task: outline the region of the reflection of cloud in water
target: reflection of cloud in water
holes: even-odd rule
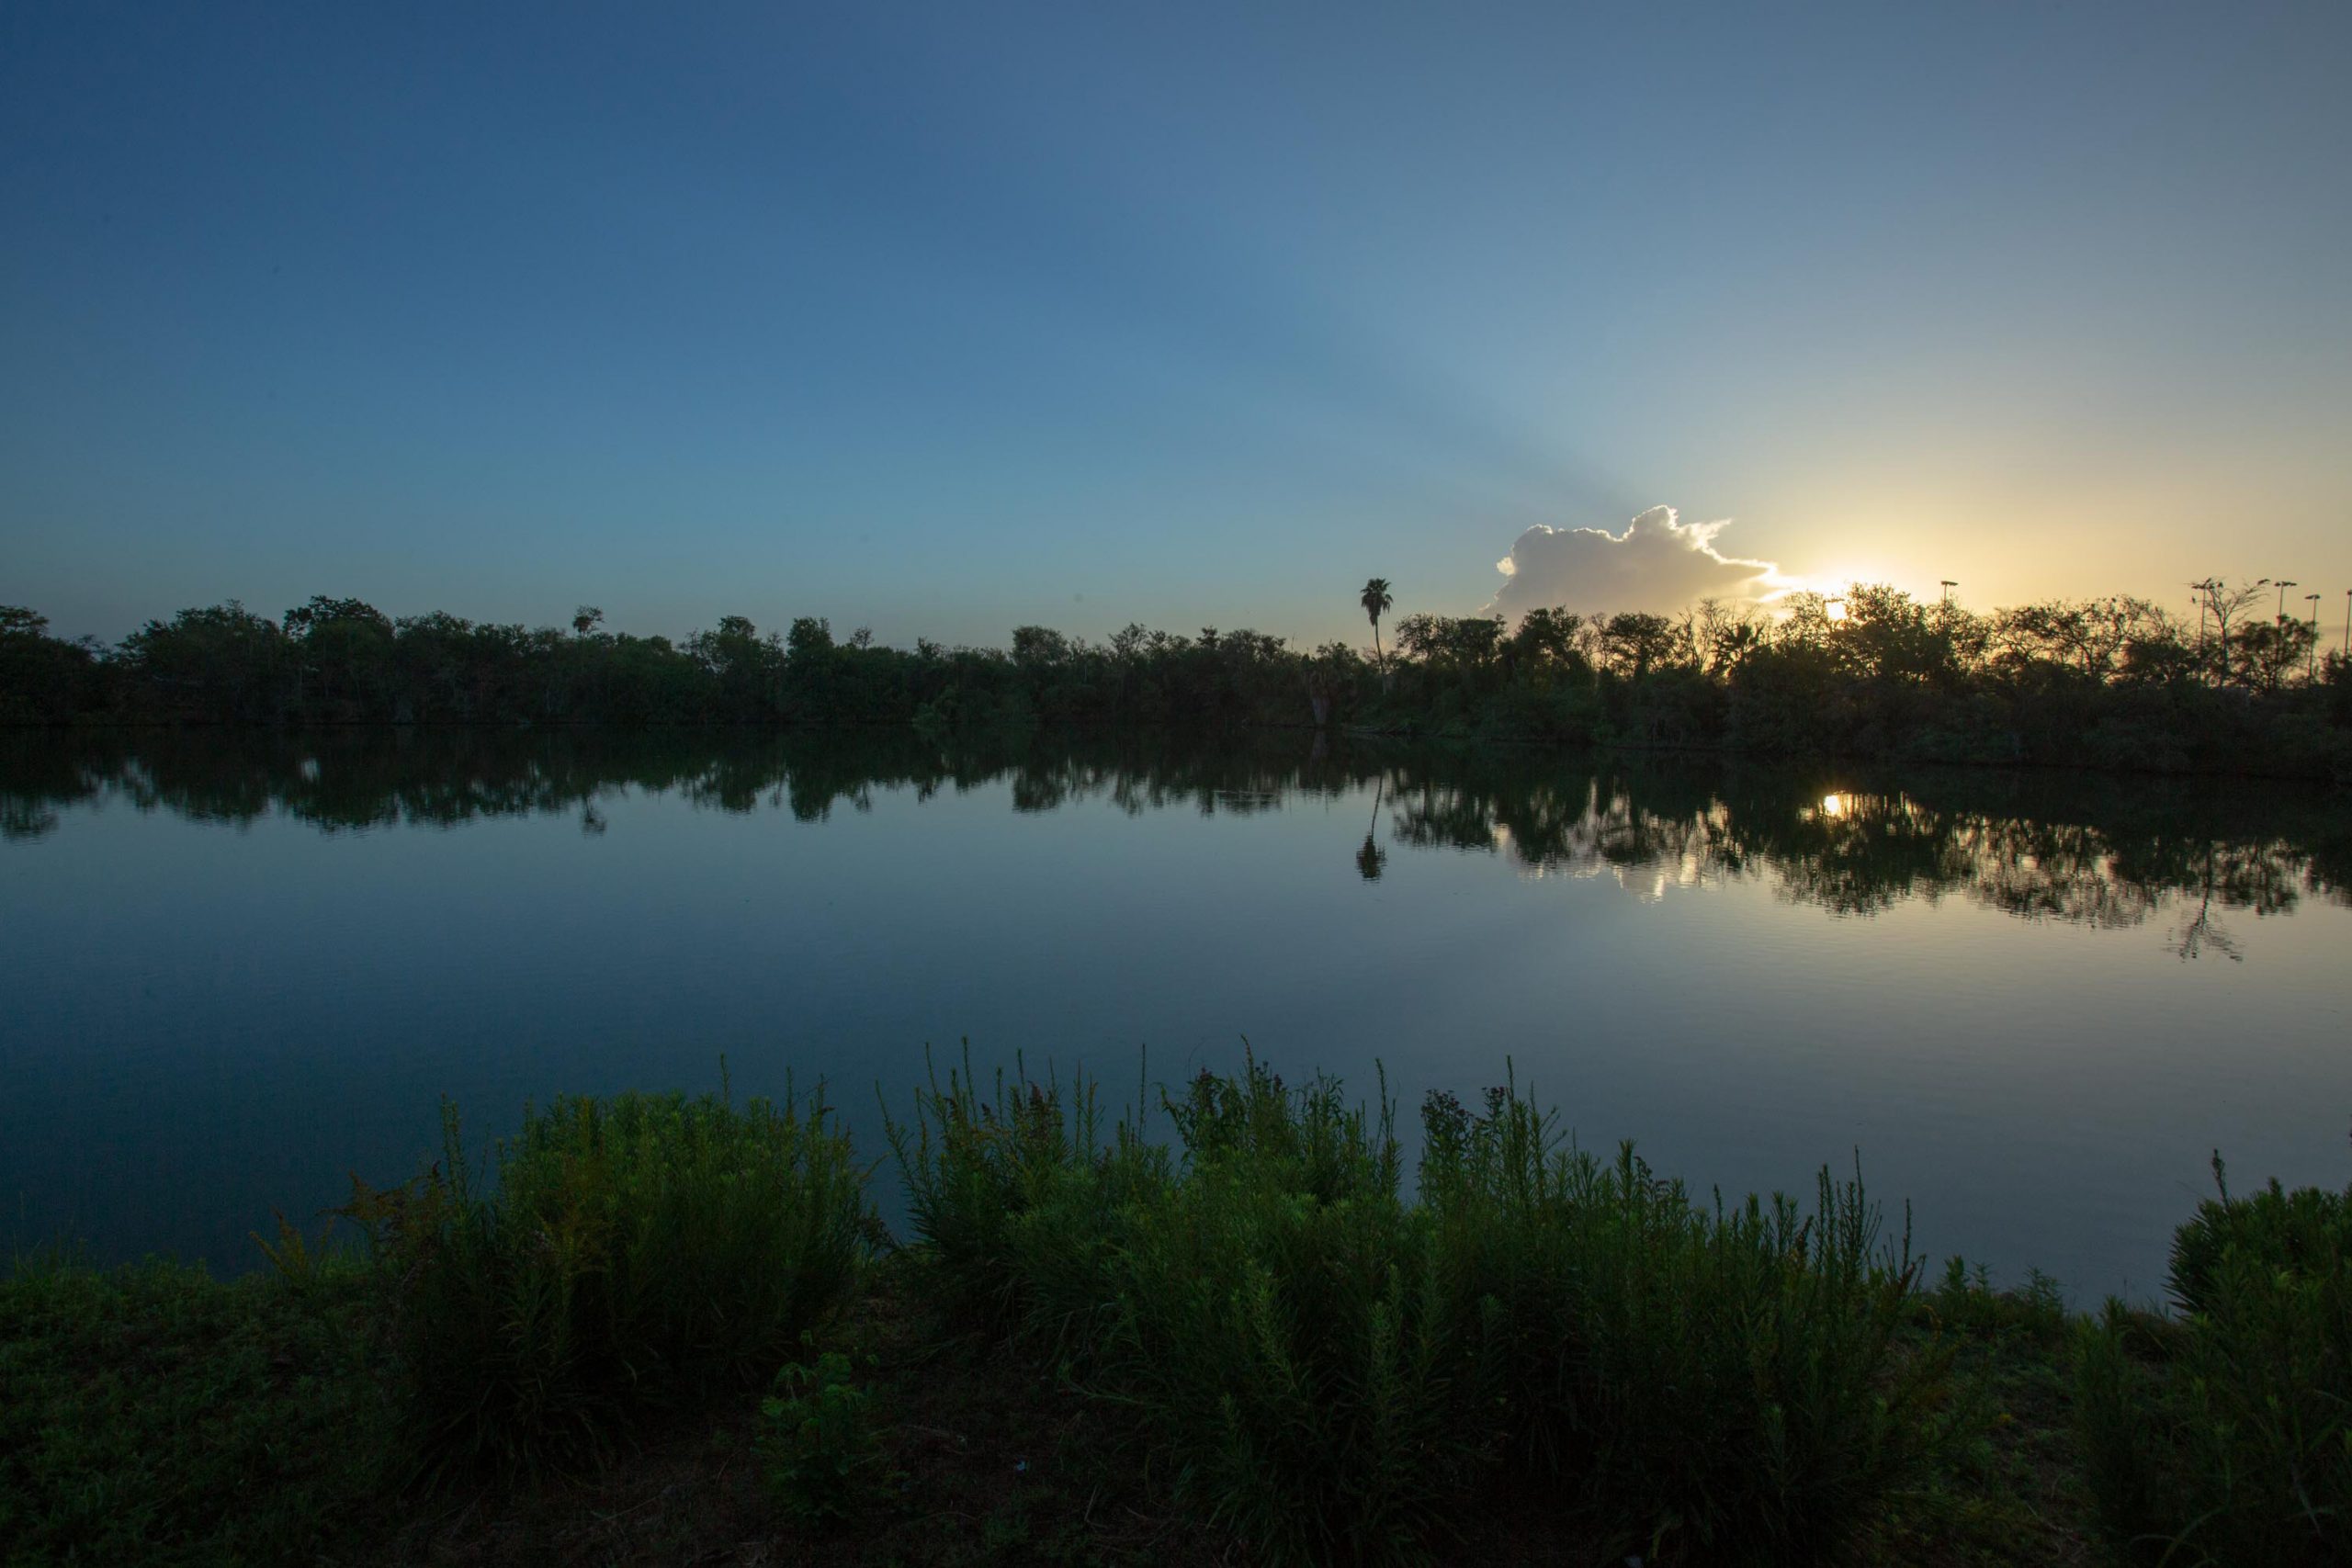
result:
[[[1706,854],[1702,838],[1677,835],[1672,825],[1652,823],[1639,838],[1628,831],[1611,832],[1611,823],[1596,817],[1591,831],[1571,834],[1569,841],[1532,853],[1512,838],[1509,826],[1497,825],[1496,846],[1511,858],[1518,876],[1529,880],[1557,878],[1586,880],[1606,876],[1644,902],[1660,902],[1669,891],[1699,889],[1708,885],[1740,879],[1746,874],[1719,866]],[[1644,846],[1629,858],[1625,846],[1637,841]]]

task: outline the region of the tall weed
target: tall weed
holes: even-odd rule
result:
[[[1699,1206],[1679,1182],[1658,1179],[1627,1145],[1607,1165],[1562,1144],[1532,1100],[1509,1087],[1490,1090],[1481,1114],[1436,1095],[1424,1107],[1423,1202],[1434,1212],[1457,1322],[1475,1325],[1485,1353],[1480,1377],[1513,1471],[1546,1484],[1589,1534],[1649,1559],[1770,1562],[1818,1560],[1834,1552],[1924,1459],[1942,1392],[1943,1353],[1895,1345],[1919,1269],[1905,1237],[1888,1246],[1860,1184],[1820,1176],[1810,1208],[1784,1197]]]

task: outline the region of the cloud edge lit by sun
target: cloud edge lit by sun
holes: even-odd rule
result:
[[[1706,598],[1766,605],[1807,585],[1804,580],[1784,572],[1773,559],[1725,555],[1715,542],[1736,521],[1730,517],[1685,522],[1672,505],[1657,504],[1633,516],[1619,534],[1603,527],[1532,525],[1521,534],[1507,555],[1494,564],[1504,580],[1484,609],[1509,618],[1536,608],[1557,607],[1583,613],[1625,610],[1678,611]]]

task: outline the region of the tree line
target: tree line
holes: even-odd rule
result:
[[[2340,651],[2320,658],[2312,623],[2251,612],[2259,590],[2211,587],[2195,623],[2142,598],[2052,600],[1986,613],[1864,584],[1838,598],[1795,593],[1768,609],[1708,601],[1679,615],[1532,611],[1519,619],[1408,614],[1378,639],[1390,587],[1374,578],[1359,599],[1374,627],[1371,654],[1335,641],[1309,649],[1251,629],[1172,634],[1133,624],[1101,642],[1037,626],[1016,627],[1007,649],[879,646],[864,628],[838,637],[826,619],[802,616],[779,632],[734,615],[681,640],[605,631],[601,611],[583,605],[568,628],[472,622],[440,612],[395,619],[360,600],[317,596],[274,620],[232,602],[151,621],[115,646],[56,638],[32,610],[0,606],[0,723],[909,726],[961,734],[1046,725],[1204,728],[1324,725],[1424,735],[1901,759],[2352,777],[2352,666]]]

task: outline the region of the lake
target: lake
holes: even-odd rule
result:
[[[1809,1190],[1818,1166],[1853,1167],[1926,1252],[1983,1260],[2005,1281],[2039,1266],[2077,1298],[2159,1292],[2170,1231],[2208,1190],[2217,1146],[2235,1185],[2352,1181],[2352,805],[2343,795],[2248,784],[1441,750],[1306,735],[944,745],[920,738],[416,731],[0,736],[0,1240],[15,1249],[69,1236],[106,1259],[161,1251],[248,1269],[275,1207],[304,1218],[431,1157],[445,1094],[483,1140],[556,1093],[681,1088],[770,1094],[823,1080],[865,1149],[882,1156],[882,1105],[903,1114],[928,1056],[1101,1075],[1114,1098],[1254,1052],[1293,1080],[1327,1069],[1370,1095],[1381,1066],[1408,1125],[1425,1090],[1470,1094],[1515,1072],[1590,1149],[1624,1140],[1694,1188]]]

